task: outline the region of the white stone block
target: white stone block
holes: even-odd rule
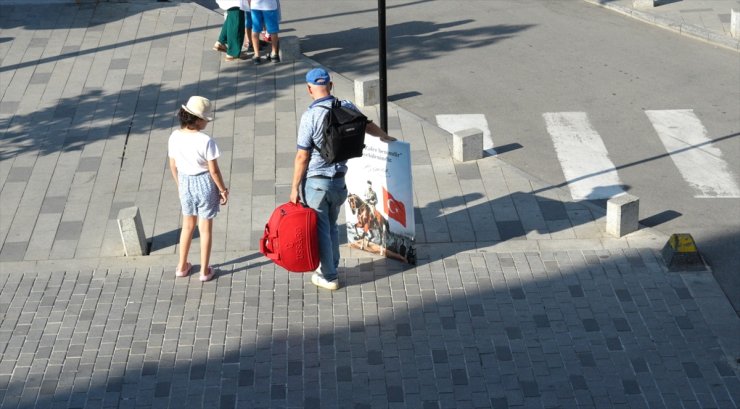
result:
[[[139,256],[148,254],[147,244],[140,213],[137,207],[129,207],[120,210],[117,219],[119,229],[124,248],[124,254],[127,256]]]
[[[639,198],[635,196],[626,194],[613,197],[607,201],[606,229],[607,233],[617,237],[621,237],[638,230],[639,226]]]
[[[650,8],[655,7],[655,0],[633,0],[633,7],[636,8]]]
[[[379,77],[375,76],[369,76],[354,81],[355,104],[360,107],[372,106],[380,103],[379,90],[380,86],[379,81]]]
[[[731,9],[731,18],[730,29],[731,35],[735,38],[740,39],[740,10]]]
[[[480,129],[474,128],[470,128],[453,133],[453,158],[458,161],[463,162],[480,159],[483,157],[483,133]]]
[[[279,44],[281,61],[293,61],[299,59],[301,55],[299,41],[296,36],[282,36],[282,34],[279,38]]]

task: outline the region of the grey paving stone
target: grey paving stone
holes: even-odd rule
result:
[[[70,221],[68,222],[60,222],[59,226],[56,233],[55,240],[79,240],[82,230],[82,222],[74,221]]]
[[[51,197],[45,197],[40,210],[40,214],[57,213],[63,213],[67,199],[67,196],[53,196]]]
[[[522,225],[520,221],[497,221],[496,224],[498,228],[502,242],[513,239],[522,239],[526,234]]]
[[[115,58],[110,61],[109,69],[111,70],[124,69],[124,70],[128,68],[130,60],[126,58]]]
[[[0,261],[20,261],[24,259],[25,252],[28,246],[28,242],[13,242],[5,241],[3,244],[2,249],[0,249]]]
[[[460,180],[480,180],[481,178],[480,172],[476,163],[455,163],[454,167],[457,175]]]
[[[51,77],[51,73],[35,73],[31,78],[29,82],[29,84],[47,84],[49,81]]]
[[[6,181],[9,182],[27,182],[29,179],[33,170],[33,167],[12,167],[9,172]]]

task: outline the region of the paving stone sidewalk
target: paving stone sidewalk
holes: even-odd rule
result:
[[[223,265],[217,281],[204,285],[194,278],[176,279],[168,268],[129,268],[88,271],[48,271],[2,275],[0,303],[3,319],[0,329],[0,398],[3,408],[201,408],[680,408],[735,408],[740,398],[737,365],[722,347],[737,334],[737,320],[729,304],[703,311],[721,296],[721,290],[705,275],[665,274],[652,251],[465,253],[442,259],[424,259],[415,267],[369,258],[345,259],[340,277],[345,287],[334,293],[320,291],[299,274],[290,274],[258,260]]]
[[[412,267],[343,248],[342,289],[334,293],[319,292],[305,276],[278,269],[254,250],[265,221],[276,204],[287,200],[298,118],[310,101],[302,75],[316,63],[305,58],[256,67],[245,61],[227,64],[210,48],[223,20],[220,15],[188,2],[46,6],[48,18],[39,21],[28,7],[0,5],[0,387],[0,408],[94,407],[405,408],[574,408],[732,408],[739,404],[740,321],[710,274],[666,274],[656,254],[666,238],[646,229],[619,240],[605,235],[603,209],[570,201],[568,193],[542,183],[494,157],[463,164],[451,160],[449,134],[392,104],[389,113],[390,133],[412,144],[419,263]],[[216,102],[216,119],[207,131],[216,137],[223,155],[219,161],[233,196],[214,224],[214,262],[220,271],[217,280],[203,285],[194,278],[175,279],[173,272],[179,228],[179,207],[166,163],[166,140],[175,124],[174,111],[192,94],[206,95]],[[119,208],[139,206],[153,255],[124,259],[115,219]],[[352,81],[335,74],[337,95],[352,99]]]

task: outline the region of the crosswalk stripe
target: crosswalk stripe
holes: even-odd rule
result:
[[[607,150],[600,136],[592,127],[586,113],[582,112],[543,113],[547,129],[553,142],[557,156],[566,179],[566,183],[574,200],[607,199],[625,192],[613,163],[609,158]]]
[[[445,130],[450,133],[453,133],[472,128],[480,129],[483,133],[484,142],[483,143],[483,149],[487,155],[495,155],[494,145],[488,123],[484,114],[441,114],[436,116],[437,126],[440,128]]]
[[[723,159],[721,150],[713,145],[706,129],[691,108],[679,110],[646,110],[645,112],[652,124],[665,148],[684,179],[694,189],[698,192],[694,197],[701,198],[735,198],[740,197],[740,187],[729,170],[727,162]]]

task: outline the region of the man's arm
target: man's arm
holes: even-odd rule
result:
[[[389,136],[383,129],[378,126],[373,122],[369,122],[366,127],[366,133],[376,137],[380,138],[381,141],[385,142],[389,142],[396,141],[396,138]]]
[[[308,167],[309,162],[310,158],[310,151],[301,149],[298,149],[295,157],[294,164],[294,168],[291,191],[290,196],[290,202],[294,203],[298,203],[299,199],[299,190],[300,183],[303,178]]]

